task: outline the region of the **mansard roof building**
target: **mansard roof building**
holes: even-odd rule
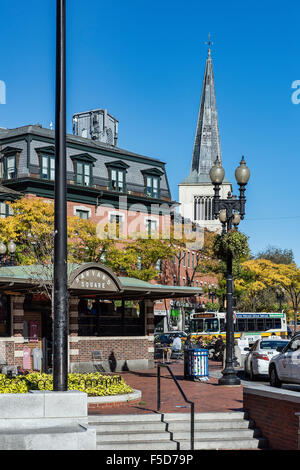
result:
[[[147,214],[156,209],[151,206],[161,204],[167,209],[177,204],[172,200],[164,162],[128,151],[102,141],[84,137],[80,135],[67,135],[67,195],[69,215],[77,215],[97,221],[103,217],[99,207],[105,205],[115,208],[121,214],[125,212],[120,209],[120,197],[123,196],[122,206],[125,211],[129,210],[131,205],[140,205],[139,210]],[[0,129],[0,184],[8,190],[12,199],[19,193],[34,195],[40,197],[53,199],[54,195],[55,151],[55,134],[53,130],[44,128],[40,125],[30,125],[13,129]],[[7,198],[5,193],[0,191],[0,201],[5,202]]]

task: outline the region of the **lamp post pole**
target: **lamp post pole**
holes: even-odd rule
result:
[[[214,187],[213,209],[214,217],[219,219],[222,224],[222,235],[233,229],[232,226],[237,227],[241,219],[243,219],[245,214],[245,205],[246,201],[245,194],[245,187],[250,177],[250,172],[246,165],[245,161],[243,157],[241,162],[235,173],[236,179],[240,187],[240,195],[239,200],[229,192],[227,199],[220,199],[220,189],[225,175],[226,174],[218,157],[210,171],[210,177]],[[223,377],[219,381],[219,385],[240,385],[240,381],[236,374],[233,364],[234,354],[234,331],[233,308],[233,274],[232,270],[233,258],[231,250],[227,250],[226,275],[226,356],[225,367],[222,373]]]
[[[67,216],[66,193],[66,0],[57,0],[56,47],[56,98],[55,127],[55,232],[54,255],[54,324],[53,337],[54,347],[53,352],[54,356],[53,363],[53,391],[68,391],[68,330],[67,307]]]
[[[278,289],[276,291],[276,297],[280,304],[280,312],[282,312],[282,303],[284,300],[284,292],[282,290]]]
[[[209,291],[208,295],[210,299],[212,302],[213,304],[214,302],[214,301],[217,297],[216,289],[215,288],[213,292],[209,287]]]

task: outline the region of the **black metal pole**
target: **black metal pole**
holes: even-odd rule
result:
[[[228,250],[227,255],[227,270],[226,281],[227,285],[226,304],[226,352],[225,367],[222,373],[223,377],[219,379],[219,385],[240,385],[240,381],[235,372],[233,365],[234,345],[234,335],[233,312],[232,300],[233,294],[233,286],[232,263],[233,259],[232,254],[230,250]]]
[[[57,0],[56,61],[56,105],[55,128],[55,232],[54,255],[54,333],[53,386],[54,391],[66,391],[68,388],[68,330],[67,307],[67,217],[66,194],[66,0]]]

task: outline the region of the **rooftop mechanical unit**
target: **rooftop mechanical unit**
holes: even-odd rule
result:
[[[104,109],[98,109],[79,113],[73,115],[73,134],[85,138],[105,143],[112,146],[117,146],[118,138],[118,126],[119,122]]]

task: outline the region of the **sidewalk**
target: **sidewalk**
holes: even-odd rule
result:
[[[209,361],[209,369],[210,379],[206,382],[197,382],[184,380],[183,365],[183,360],[174,360],[168,365],[176,377],[187,398],[195,403],[195,412],[213,412],[242,411],[243,407],[243,386],[227,387],[218,385],[218,379],[221,375],[222,366],[221,363]],[[142,398],[138,404],[128,404],[117,407],[107,407],[102,410],[90,412],[93,414],[101,414],[105,415],[116,414],[139,414],[157,412],[157,367],[154,369],[135,371],[121,372],[120,374],[131,387],[142,391]],[[185,402],[180,392],[174,382],[167,369],[161,367],[161,412],[177,413],[175,412],[190,412],[190,405]]]

